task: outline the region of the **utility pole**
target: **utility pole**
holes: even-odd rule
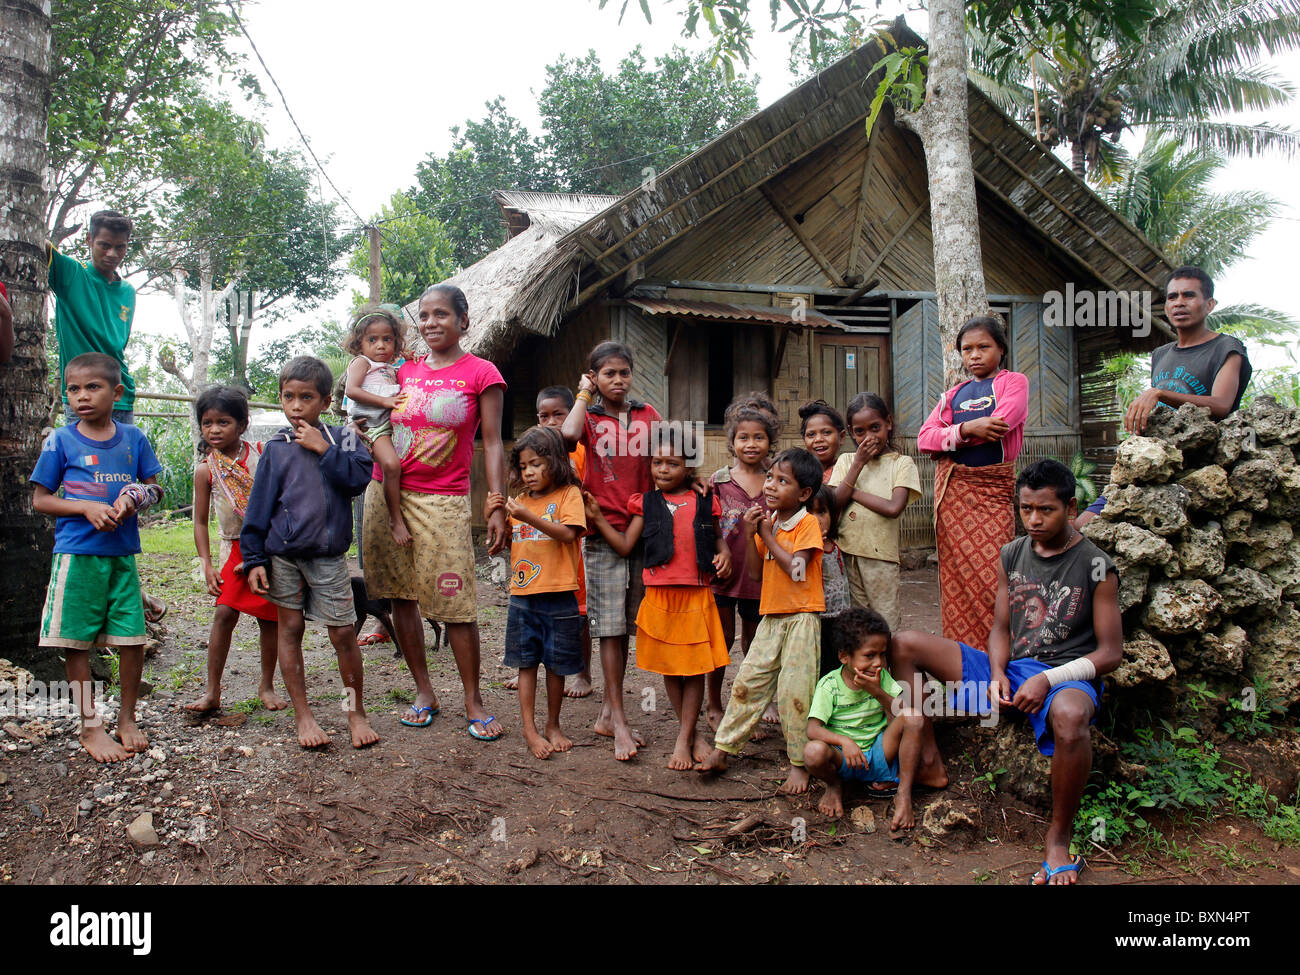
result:
[[[381,279],[380,236],[378,226],[373,224],[365,227],[369,240],[369,278],[370,292],[369,299],[371,303],[378,304],[381,299]]]

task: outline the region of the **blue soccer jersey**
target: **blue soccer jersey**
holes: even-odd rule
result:
[[[62,488],[64,499],[113,504],[124,486],[158,475],[162,469],[145,435],[135,426],[118,423],[113,438],[103,441],[90,439],[79,432],[76,425],[58,428],[46,439],[30,480],[56,493]],[[133,514],[112,531],[99,531],[83,516],[61,516],[56,520],[54,553],[110,556],[133,555],[141,551],[137,518]]]

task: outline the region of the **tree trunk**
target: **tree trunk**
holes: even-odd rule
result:
[[[1071,167],[1073,172],[1082,179],[1086,177],[1087,156],[1082,139],[1071,142]]]
[[[207,385],[212,344],[220,315],[224,326],[230,328],[228,303],[239,281],[238,275],[224,287],[213,293],[213,269],[211,255],[205,250],[200,249],[195,257],[199,288],[195,297],[186,284],[187,271],[180,261],[175,262],[170,272],[172,298],[192,349],[192,364],[187,376],[172,355],[159,356],[159,363],[162,369],[179,380],[191,395],[197,397]],[[191,410],[190,425],[192,442],[197,445],[201,436],[197,420]],[[196,328],[191,311],[191,302],[196,296],[199,320]]]
[[[921,137],[926,160],[936,288],[947,385],[955,384],[962,376],[961,360],[955,349],[956,333],[968,318],[990,313],[983,272],[978,210],[968,128],[968,101],[964,9],[962,0],[932,0],[928,5],[929,27],[926,99],[918,113],[897,112],[898,121]]]
[[[227,329],[232,351],[233,369],[232,384],[245,389],[251,394],[253,390],[247,378],[247,366],[250,336],[253,325],[257,296],[253,291],[236,291],[227,305]]]
[[[48,111],[50,100],[51,0],[0,0],[0,90],[5,93],[0,119],[0,278],[6,284],[12,306],[16,339],[12,362],[0,366],[0,607],[0,654],[38,670],[38,677],[62,676],[56,654],[37,655],[36,648],[52,550],[53,520],[34,512],[29,478],[40,449],[49,400],[45,354],[47,264],[44,256]],[[45,660],[44,666],[36,666],[38,656]]]

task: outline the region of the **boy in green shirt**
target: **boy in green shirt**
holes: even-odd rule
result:
[[[89,266],[57,251],[52,244],[47,244],[48,283],[56,298],[55,329],[59,353],[59,383],[64,392],[64,411],[69,413],[64,374],[67,363],[82,354],[96,353],[110,356],[119,362],[121,393],[113,404],[111,418],[118,423],[134,425],[134,381],[129,372],[125,351],[130,335],[136,299],[134,288],[119,275],[118,271],[128,248],[133,228],[130,218],[116,211],[102,210],[91,215],[87,239],[91,257]],[[149,622],[159,622],[168,610],[165,602],[142,592],[145,614]]]
[[[88,241],[91,258],[89,267],[47,245],[49,262],[48,283],[56,298],[55,325],[60,361],[59,384],[63,387],[63,374],[67,363],[81,354],[98,353],[114,357],[120,363],[122,394],[113,405],[113,420],[132,424],[135,384],[129,373],[125,353],[130,334],[135,304],[135,290],[117,273],[128,247],[133,227],[131,220],[121,213],[106,210],[94,213],[90,218]]]
[[[898,784],[890,829],[911,829],[915,822],[911,795],[914,781],[937,789],[947,785],[946,771],[937,756],[933,764],[919,769],[924,722],[920,713],[894,705],[902,689],[885,668],[890,642],[890,628],[882,616],[875,611],[853,608],[837,617],[836,635],[841,668],[826,675],[817,684],[810,707],[804,758],[808,773],[826,782],[826,791],[818,807],[823,814],[837,818],[843,814],[843,782],[870,782],[873,790],[884,792],[894,783]]]

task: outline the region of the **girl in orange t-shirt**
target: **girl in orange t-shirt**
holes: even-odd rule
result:
[[[535,426],[516,439],[510,458],[511,485],[525,489],[517,496],[506,499],[490,492],[487,507],[490,513],[503,506],[510,520],[511,591],[506,628],[505,665],[518,670],[518,693],[524,737],[532,754],[540,760],[572,748],[572,741],[562,732],[559,720],[566,678],[582,670],[578,603],[579,539],[586,527],[582,497],[561,433],[553,427]],[[547,718],[544,735],[536,730],[534,714],[538,667],[546,666]]]
[[[636,655],[639,668],[663,675],[665,687],[679,720],[679,735],[667,767],[676,770],[694,769],[710,752],[707,741],[696,741],[696,724],[703,701],[706,675],[729,663],[727,646],[710,585],[713,575],[726,579],[732,570],[730,554],[718,525],[722,509],[712,490],[702,497],[691,486],[694,471],[684,453],[681,432],[669,424],[657,428],[650,459],[654,490],[629,496],[627,508],[630,518],[626,532],[617,532],[603,515],[593,494],[585,494],[587,518],[615,552],[624,557],[645,536],[644,596],[637,617]]]

